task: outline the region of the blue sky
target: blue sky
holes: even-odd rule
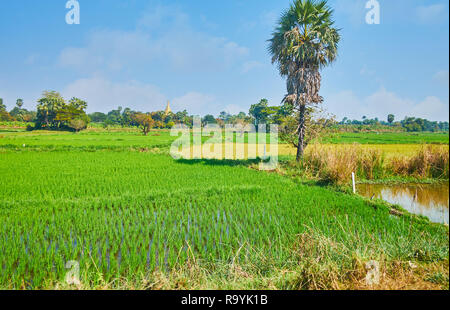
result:
[[[11,110],[17,98],[24,98],[26,108],[35,109],[36,102],[43,90],[58,90],[67,98],[74,96],[88,100],[89,111],[108,111],[119,106],[145,111],[162,110],[169,99],[174,110],[187,110],[194,114],[218,113],[225,110],[231,113],[248,112],[249,106],[266,97],[272,105],[278,105],[285,94],[285,82],[279,75],[267,51],[267,41],[281,12],[291,4],[289,0],[167,0],[163,1],[143,0],[80,0],[81,25],[68,25],[65,21],[67,0],[2,0],[0,4],[0,96]],[[407,115],[445,121],[449,120],[449,9],[447,0],[379,0],[381,7],[381,25],[369,25],[365,23],[365,0],[330,0],[329,4],[335,9],[336,26],[341,28],[342,40],[337,61],[322,72],[323,77],[321,93],[325,100],[322,106],[340,119],[345,116],[359,119],[363,116],[385,118],[391,112],[400,120]]]

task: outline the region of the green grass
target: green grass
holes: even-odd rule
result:
[[[133,132],[86,132],[78,134],[55,132],[0,133],[0,288],[17,289],[52,288],[64,281],[66,261],[75,260],[80,263],[81,281],[88,289],[109,283],[108,288],[122,287],[116,282],[119,278],[135,287],[144,279],[151,282],[156,271],[169,276],[187,268],[201,268],[202,272],[189,275],[182,286],[186,288],[212,288],[211,284],[202,284],[200,274],[206,273],[216,288],[235,288],[235,281],[241,283],[239,288],[311,288],[322,276],[321,288],[334,288],[335,279],[344,282],[354,280],[355,262],[377,260],[390,264],[396,261],[430,264],[448,262],[449,250],[448,228],[411,215],[392,216],[388,205],[370,201],[325,187],[299,182],[294,178],[248,169],[255,161],[175,161],[168,154],[168,147],[173,139],[167,131],[145,137]],[[130,151],[130,148],[156,148],[161,148],[160,153]],[[171,288],[179,287],[172,279]],[[241,277],[236,281],[236,269]],[[284,272],[289,272],[290,277],[283,277]]]
[[[82,132],[77,134],[68,132],[36,131],[31,132],[0,132],[0,148],[7,149],[22,150],[26,149],[43,150],[99,150],[103,149],[118,150],[122,150],[132,148],[142,148],[169,147],[176,137],[171,137],[169,132],[165,131],[151,132],[148,136],[144,136],[137,131],[133,132],[110,132],[105,131],[99,132]]]
[[[340,144],[356,143],[367,144],[449,144],[449,133],[430,133],[428,132],[412,133],[401,132],[397,133],[386,132],[374,133],[363,133],[365,132],[351,133],[344,132],[342,133],[335,133],[326,137],[321,139],[321,143]]]
[[[185,263],[191,252],[201,266],[218,266],[236,261],[243,266],[252,266],[252,272],[264,276],[276,269],[294,269],[298,264],[292,253],[298,235],[312,231],[338,245],[342,250],[327,259],[338,262],[341,268],[350,268],[353,254],[363,259],[418,260],[429,262],[448,258],[448,234],[444,227],[410,217],[392,217],[387,207],[371,204],[359,198],[320,187],[302,185],[282,176],[251,170],[242,165],[230,165],[226,162],[190,161],[177,162],[165,155],[134,152],[5,152],[0,157],[0,240],[0,265],[4,267],[0,277],[0,287],[37,289],[54,282],[63,281],[65,272],[64,263],[70,260],[79,260],[85,281],[95,286],[99,273],[106,282],[118,278],[134,279],[158,269],[167,272]]]
[[[29,125],[33,126],[34,124],[35,123],[30,123],[18,121],[9,122],[5,121],[0,121],[0,127],[5,128],[24,128],[24,129]]]
[[[35,131],[29,132],[21,130],[8,129],[0,132],[0,149],[6,149],[21,150],[30,149],[35,150],[56,151],[61,150],[65,151],[74,150],[100,150],[104,149],[115,150],[128,150],[131,148],[159,148],[168,147],[179,137],[171,135],[170,131],[166,130],[159,130],[151,131],[146,137],[138,129],[123,131],[113,131],[109,132],[105,130],[93,131],[85,131],[78,133],[51,131]],[[247,143],[250,135],[246,133],[243,138],[245,143]],[[258,141],[258,134],[251,134],[254,141]],[[204,135],[201,139],[203,143],[210,138]],[[270,142],[270,138],[268,134],[265,141]],[[236,132],[233,136],[234,141],[236,141]],[[223,141],[228,141],[225,136],[223,136]],[[193,141],[193,137],[191,133],[191,141]]]

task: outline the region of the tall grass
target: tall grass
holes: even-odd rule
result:
[[[307,175],[337,184],[342,184],[348,182],[352,173],[355,172],[360,179],[373,180],[393,176],[404,176],[422,178],[432,178],[449,179],[449,157],[448,148],[444,146],[427,145],[422,147],[414,154],[410,156],[399,156],[386,158],[386,154],[382,151],[377,149],[365,148],[358,144],[351,145],[340,147],[331,147],[318,144],[312,144],[306,151],[302,165],[302,167]]]
[[[399,157],[395,157],[391,159],[388,169],[390,169],[394,174],[398,175],[415,176],[425,178],[440,178],[449,179],[449,150],[443,147],[428,145],[422,147],[416,154],[410,157],[403,156]]]
[[[307,173],[315,177],[338,184],[347,182],[352,172],[356,172],[358,176],[367,179],[372,179],[381,177],[385,174],[384,168],[385,156],[383,152],[373,149],[364,149],[358,145],[350,145],[338,148],[330,148],[315,143],[308,148],[304,158],[303,167]]]

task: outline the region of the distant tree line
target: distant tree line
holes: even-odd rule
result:
[[[105,128],[114,127],[139,127],[145,135],[152,129],[170,129],[176,124],[184,124],[192,129],[194,116],[189,114],[186,110],[174,113],[167,113],[163,111],[147,112],[135,111],[129,108],[119,107],[106,113],[98,112],[86,114],[87,102],[75,97],[67,101],[56,91],[45,91],[38,101],[36,111],[29,111],[23,108],[23,99],[17,99],[15,108],[8,112],[2,98],[0,98],[0,121],[11,121],[30,122],[29,129],[68,130],[79,131],[86,128],[89,123],[95,123]],[[298,112],[294,108],[293,104],[288,101],[279,106],[271,106],[267,99],[261,99],[258,103],[251,105],[248,113],[240,112],[234,115],[223,111],[217,117],[211,114],[205,115],[202,119],[202,125],[211,124],[217,124],[223,128],[226,124],[240,125],[253,124],[257,129],[259,124],[276,124],[280,126],[280,135],[286,140],[291,140],[295,145],[295,138],[298,131]],[[323,116],[318,108],[308,108],[305,114],[305,121],[310,129],[305,137],[305,144],[325,128],[333,127],[350,127],[356,130],[368,127],[373,128],[382,127],[412,132],[423,131],[435,132],[440,131],[449,131],[449,122],[435,122],[420,118],[408,117],[401,121],[395,121],[394,114],[389,114],[386,121],[376,118],[370,119],[365,116],[360,120],[352,120],[346,117],[340,122],[336,122],[333,117]]]
[[[161,129],[166,128],[172,128],[177,123],[182,123],[191,126],[192,124],[193,116],[189,116],[187,111],[185,110],[181,112],[173,113],[171,112],[166,115],[164,111],[148,112],[144,113],[139,111],[135,111],[128,108],[119,107],[107,113],[95,112],[88,115],[91,121],[95,123],[102,123],[105,127],[112,126],[120,126],[124,127],[135,126],[140,126],[140,119],[142,119],[142,113],[152,118],[152,128],[157,128]]]
[[[379,126],[386,126],[400,128],[408,132],[420,132],[425,131],[430,132],[449,131],[449,122],[444,122],[430,121],[426,119],[413,117],[407,117],[400,121],[395,121],[395,117],[392,113],[387,116],[387,121],[379,120],[378,118],[370,119],[365,116],[362,117],[362,120],[352,120],[346,117],[339,123],[339,125],[368,126],[376,127]]]

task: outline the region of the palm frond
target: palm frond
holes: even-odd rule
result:
[[[294,0],[289,9],[283,12],[269,42],[268,50],[272,57],[272,63],[277,64],[280,74],[287,78],[287,86],[288,94],[283,101],[294,101],[298,104],[319,103],[323,100],[319,95],[321,76],[319,70],[335,61],[338,54],[338,46],[340,39],[339,29],[334,28],[333,11],[327,4],[327,0]]]

